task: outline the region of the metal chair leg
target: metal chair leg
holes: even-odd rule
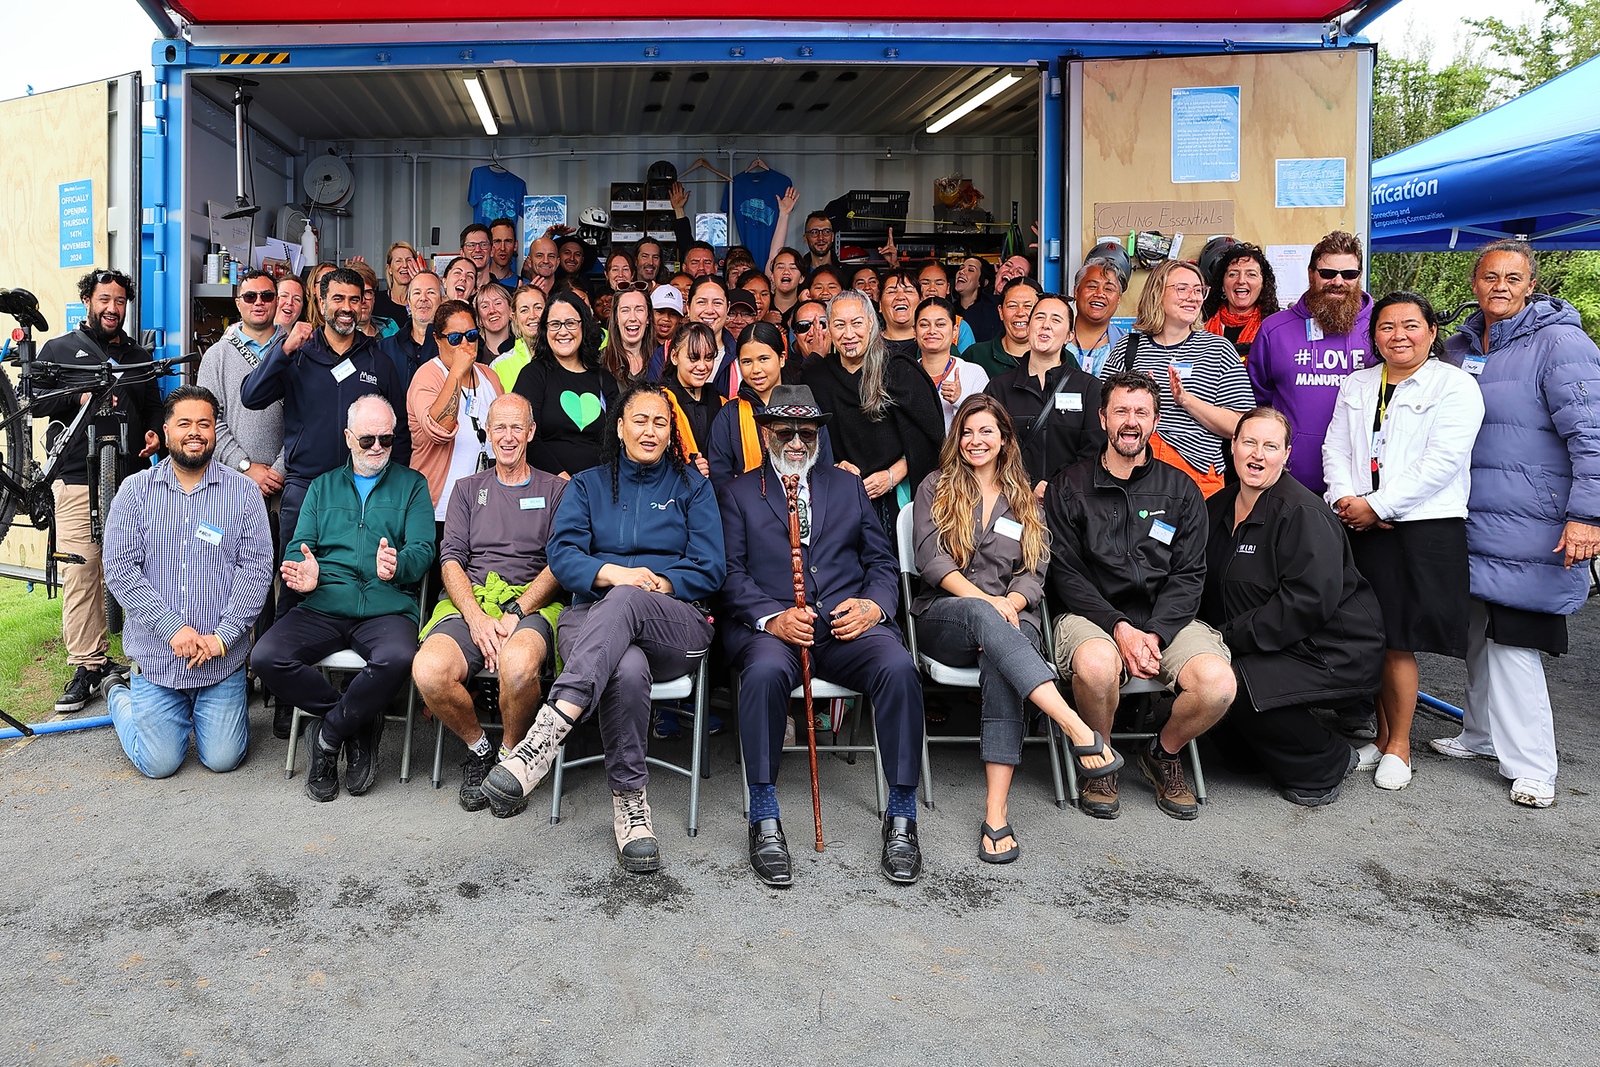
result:
[[[882,820],[886,816],[888,788],[879,741],[877,726],[874,718],[873,725],[873,744],[875,779],[877,790],[878,819]],[[858,713],[864,717],[870,709],[870,701],[863,695]]]
[[[1057,723],[1046,716],[1046,744],[1050,757],[1053,784],[1056,796],[1056,806],[1060,809],[1065,809],[1067,805],[1063,784],[1063,777],[1061,761],[1061,754],[1058,750],[1056,738],[1061,732]]]
[[[403,785],[409,781],[410,773],[417,692],[414,682],[407,684],[409,689],[405,722],[406,733],[402,750],[402,759],[400,775],[400,781]]]
[[[432,784],[435,789],[442,788],[442,752],[444,725],[441,719],[436,719],[436,738],[432,772]]]
[[[697,837],[699,796],[705,742],[708,725],[707,719],[709,703],[707,654],[702,659],[696,674],[694,701],[694,719],[690,771],[690,792],[687,833],[690,838]]]
[[[1195,783],[1195,793],[1197,801],[1203,804],[1207,802],[1207,795],[1199,751],[1195,739],[1191,739],[1187,746],[1193,768]]]
[[[559,824],[561,816],[561,803],[562,799],[565,757],[565,747],[564,743],[558,750],[553,772],[552,789],[553,791],[550,820],[551,825]]]
[[[1064,732],[1060,732],[1059,738],[1062,750],[1060,754],[1061,761],[1064,765],[1067,783],[1069,803],[1074,806],[1078,803],[1080,795],[1075,766],[1070,754],[1067,750],[1070,740]]]
[[[924,725],[921,758],[922,787],[923,801],[927,809],[934,810],[935,806],[932,796],[932,777],[930,751],[925,721]]]
[[[301,725],[301,721],[305,714],[300,708],[296,707],[292,709],[291,723],[285,769],[285,776],[286,780],[293,778],[295,768],[297,747]]]

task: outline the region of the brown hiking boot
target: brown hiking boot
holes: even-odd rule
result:
[[[658,843],[653,833],[650,809],[646,798],[645,789],[613,792],[614,826],[620,862],[624,869],[633,873],[648,873],[657,871],[662,867]]]
[[[1120,803],[1118,795],[1118,781],[1119,773],[1094,778],[1080,779],[1081,785],[1079,803],[1080,809],[1090,816],[1102,819],[1116,819],[1120,813]]]
[[[1198,803],[1194,794],[1187,784],[1180,756],[1169,759],[1155,757],[1151,752],[1151,746],[1147,746],[1140,752],[1139,763],[1141,770],[1156,790],[1158,807],[1171,817],[1182,820],[1195,820],[1198,816]]]

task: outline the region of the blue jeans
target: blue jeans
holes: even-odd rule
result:
[[[109,714],[125,752],[140,772],[151,778],[164,778],[177,772],[187,756],[191,731],[200,761],[212,771],[225,772],[236,769],[245,757],[249,741],[246,672],[243,667],[222,681],[200,689],[170,689],[148,681],[142,674],[131,677],[130,688],[116,686],[108,694]]]

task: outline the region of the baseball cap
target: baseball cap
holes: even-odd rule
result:
[[[758,311],[758,306],[752,293],[742,289],[735,289],[728,293],[728,306],[730,310],[736,305],[744,307],[751,312]]]
[[[651,296],[651,306],[657,310],[671,310],[682,316],[685,311],[682,294],[677,288],[671,285],[660,285],[653,292]]]

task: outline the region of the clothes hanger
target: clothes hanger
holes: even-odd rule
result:
[[[731,181],[730,177],[714,167],[703,157],[699,157],[684,171],[679,175],[678,182],[685,184],[714,183],[720,184]],[[698,179],[688,182],[684,182],[684,176],[693,172],[698,169],[704,169],[715,175],[717,179]]]
[[[745,169],[742,173],[749,173],[758,170],[771,171],[772,168],[760,157],[756,157]]]
[[[498,152],[498,146],[492,149],[490,168],[503,173],[509,173],[501,161]]]

